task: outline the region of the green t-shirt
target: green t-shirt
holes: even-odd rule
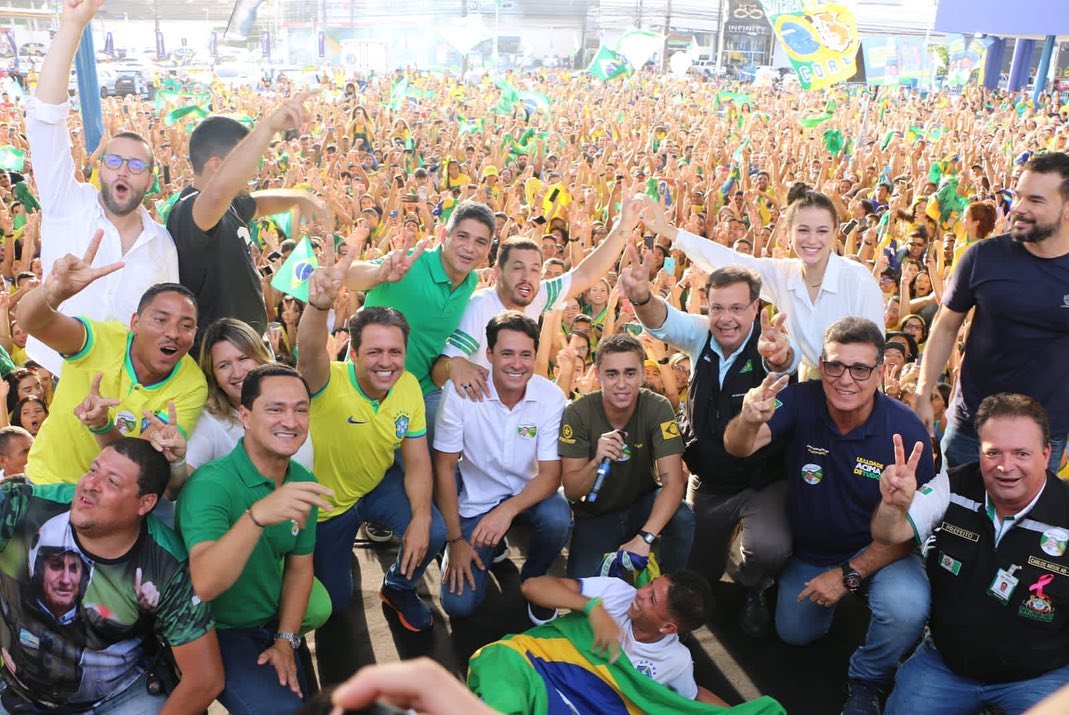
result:
[[[231,453],[198,468],[183,488],[177,503],[176,526],[189,550],[201,542],[219,540],[244,514],[246,509],[275,490],[274,482],[262,476],[248,457],[242,438]],[[305,527],[294,536],[290,521],[266,527],[243,567],[241,574],[231,587],[211,602],[212,611],[219,628],[257,627],[276,621],[278,617],[286,556],[310,554],[314,550],[317,510],[313,507]],[[317,481],[306,468],[291,460],[284,481]]]
[[[454,289],[442,263],[442,246],[425,251],[401,280],[395,283],[383,283],[367,293],[365,307],[382,306],[392,307],[404,315],[411,327],[407,346],[406,369],[418,379],[424,396],[435,389],[430,374],[432,365],[442,350],[448,338],[459,325],[461,317],[478,282],[477,275],[473,271]]]
[[[173,646],[184,645],[207,634],[213,627],[209,606],[194,595],[181,539],[151,514],[144,520],[139,538],[126,554],[116,559],[103,559],[83,549],[70,524],[70,503],[77,487],[73,484],[33,485],[19,479],[0,482],[0,642],[12,667],[3,668],[3,682],[23,698],[44,706],[87,706],[124,690],[141,674],[138,666],[145,654],[144,643],[158,632]]]
[[[640,391],[635,410],[624,429],[627,435],[623,459],[613,463],[593,505],[581,500],[572,504],[576,518],[600,515],[628,506],[660,486],[656,480],[656,460],[666,456],[682,454],[685,448],[669,401],[665,397],[644,389]],[[559,451],[560,457],[593,459],[597,449],[597,442],[601,435],[614,429],[606,417],[602,399],[602,391],[598,391],[581,397],[567,406],[562,417]]]
[[[2,347],[0,347],[0,379],[6,379],[8,375],[16,369],[16,367],[9,353]]]

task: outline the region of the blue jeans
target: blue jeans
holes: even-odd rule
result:
[[[1007,715],[1019,715],[1069,682],[1069,666],[1065,666],[1029,680],[987,684],[959,676],[948,669],[929,636],[918,647],[914,653],[900,668],[895,679],[895,687],[886,704],[885,715],[976,715],[989,706],[1000,708]]]
[[[315,575],[322,582],[330,596],[333,614],[345,609],[353,594],[352,566],[353,560],[353,541],[362,522],[369,521],[385,525],[399,535],[404,533],[412,519],[410,504],[404,488],[404,471],[396,464],[388,470],[379,485],[342,514],[319,523],[316,532],[316,545],[313,558]],[[385,580],[390,587],[414,590],[426,568],[443,546],[445,539],[445,526],[439,513],[432,503],[429,542],[426,554],[410,580],[400,572],[405,550],[400,548],[396,559],[387,572]]]
[[[260,665],[256,662],[261,653],[273,644],[274,628],[258,627],[254,628],[242,628],[216,629],[224,668],[225,686],[218,699],[232,715],[289,715],[300,710],[304,701],[287,686],[280,685],[277,670],[269,663]],[[308,692],[307,680],[300,660],[294,652],[299,683],[303,694]]]
[[[532,530],[527,556],[520,574],[521,580],[546,574],[567,543],[572,527],[572,515],[570,507],[561,493],[554,493],[542,501],[517,515],[513,523],[529,524]],[[443,581],[440,595],[442,607],[451,618],[465,618],[471,616],[485,598],[488,572],[496,547],[479,547],[475,550],[487,570],[480,569],[473,564],[472,573],[475,584],[474,589],[464,580],[462,592],[457,594],[450,593],[448,584]],[[486,513],[461,519],[462,536],[470,542],[471,535],[478,524]],[[443,575],[449,565],[448,549],[442,565]]]
[[[642,528],[648,518],[654,502],[661,489],[650,492],[631,505],[599,516],[581,517],[575,520],[567,565],[567,577],[572,578],[595,576],[606,553],[616,552],[620,546],[632,540]],[[681,501],[674,515],[662,531],[658,555],[662,572],[671,573],[686,567],[693,542],[695,522],[694,512],[686,502]]]
[[[941,444],[944,459],[948,467],[955,467],[960,465],[978,461],[979,457],[980,446],[978,437],[963,433],[952,421],[948,425]],[[1047,468],[1052,472],[1057,473],[1061,463],[1062,456],[1066,449],[1067,439],[1066,435],[1051,435],[1050,445],[1051,452]]]
[[[132,684],[115,695],[105,700],[92,709],[85,711],[85,715],[154,715],[160,712],[167,701],[167,695],[153,695],[147,692],[147,673],[142,673]],[[9,715],[8,711],[0,704],[0,715]],[[36,712],[49,713],[48,709],[41,708]],[[0,685],[0,692],[6,686]]]
[[[865,641],[851,656],[848,672],[848,678],[880,683],[890,680],[900,659],[918,640],[927,620],[930,604],[929,583],[920,558],[912,554],[881,568],[868,581],[868,596],[871,618]],[[782,640],[791,645],[806,645],[826,635],[832,623],[836,607],[823,607],[808,599],[799,603],[797,597],[804,589],[807,582],[832,567],[808,564],[793,556],[779,576],[779,589],[775,621],[777,632]]]

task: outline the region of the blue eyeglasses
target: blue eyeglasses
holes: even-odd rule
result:
[[[110,170],[118,170],[125,162],[130,173],[136,175],[144,173],[148,168],[148,163],[141,159],[134,157],[126,157],[116,154],[107,154],[102,157],[103,164]]]

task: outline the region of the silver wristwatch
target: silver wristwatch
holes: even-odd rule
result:
[[[292,648],[296,649],[300,647],[302,642],[302,637],[298,634],[290,632],[277,632],[273,635],[275,640],[282,639],[288,641]]]

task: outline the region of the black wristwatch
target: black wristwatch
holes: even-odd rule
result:
[[[643,530],[638,534],[648,545],[652,545],[656,539],[657,535],[647,531]]]
[[[847,562],[840,567],[843,573],[842,581],[845,588],[856,594],[861,588],[863,584],[863,576]]]

